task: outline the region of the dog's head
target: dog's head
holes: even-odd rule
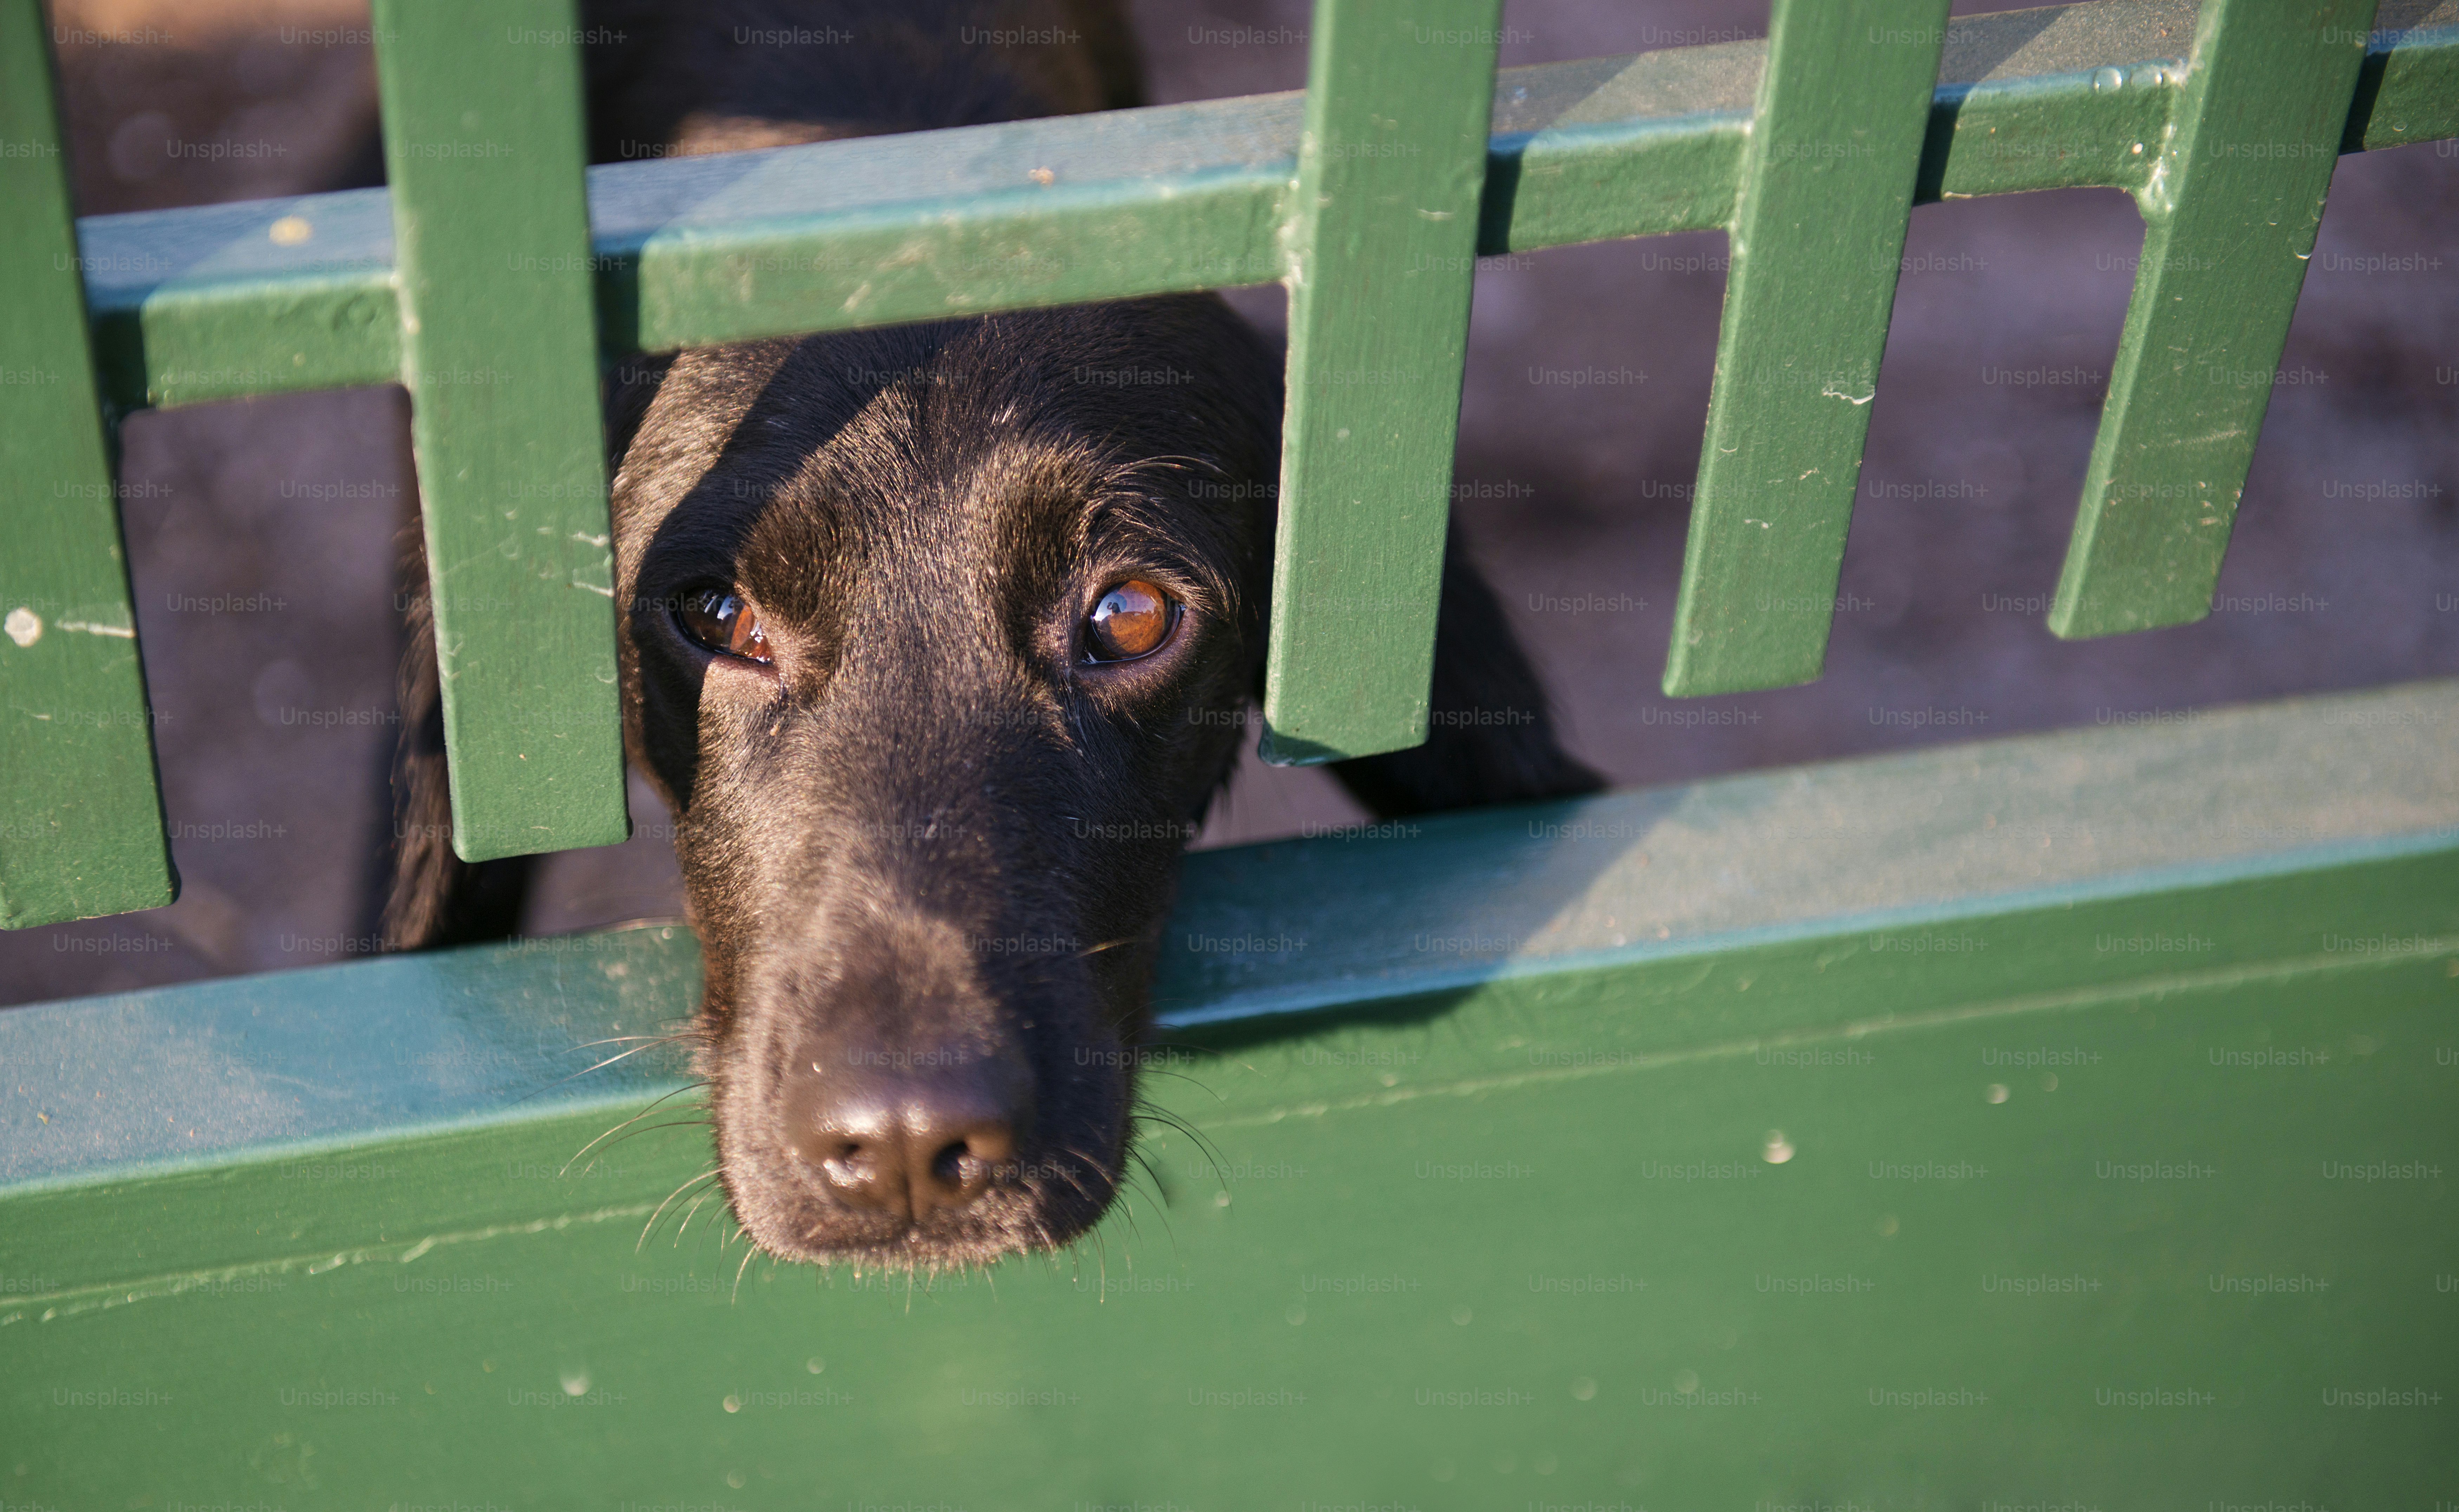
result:
[[[737,1215],[757,1244],[781,1257],[939,1266],[1068,1242],[1101,1216],[1122,1179],[1151,970],[1186,842],[1236,754],[1240,710],[1255,681],[1271,548],[1279,398],[1276,367],[1236,316],[1208,297],[1160,300],[690,352],[634,377],[614,406],[620,458],[614,495],[628,746],[667,797],[707,985],[702,1025],[723,1178]]]

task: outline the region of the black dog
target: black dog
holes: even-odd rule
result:
[[[1240,713],[1260,686],[1281,404],[1279,364],[1231,310],[1208,294],[683,352],[627,364],[609,391],[626,748],[669,803],[707,987],[696,1025],[726,1194],[753,1241],[785,1258],[936,1266],[1067,1244],[1100,1218],[1124,1176],[1151,977],[1186,841],[1236,762]],[[590,66],[593,142],[601,158],[735,148],[1103,108],[1136,99],[1126,34],[1107,0],[681,9],[601,6]],[[1444,574],[1430,742],[1333,769],[1380,815],[1593,790],[1598,780],[1556,746],[1531,669],[1455,542]],[[397,949],[500,936],[517,926],[520,865],[463,866],[452,856],[431,639],[414,611],[396,793],[400,849],[386,925]],[[782,48],[735,40],[795,29],[851,41]],[[1121,368],[1186,374],[1167,387],[1103,384]],[[966,45],[975,33],[1057,37],[1050,47]]]

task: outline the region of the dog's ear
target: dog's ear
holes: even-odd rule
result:
[[[1598,791],[1606,785],[1600,775],[1565,751],[1557,739],[1543,686],[1489,587],[1469,558],[1456,528],[1446,541],[1431,692],[1429,739],[1419,747],[1335,764],[1329,771],[1377,817],[1392,817],[1456,808],[1566,797]]]

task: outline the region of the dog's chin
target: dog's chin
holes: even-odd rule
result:
[[[790,1155],[780,1157],[727,1151],[721,1177],[731,1207],[747,1238],[762,1251],[785,1261],[872,1269],[934,1271],[987,1264],[1008,1256],[1064,1249],[1096,1226],[1114,1199],[1122,1182],[1118,1168],[1075,1156],[1038,1156],[1000,1177],[991,1189],[960,1210],[935,1213],[921,1219],[851,1208],[831,1199],[822,1179]],[[721,1123],[720,1148],[731,1144]]]

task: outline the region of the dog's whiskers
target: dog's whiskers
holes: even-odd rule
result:
[[[568,1174],[573,1164],[610,1139],[653,1114],[663,1102],[682,1093],[693,1090],[706,1083],[695,1081],[662,1094],[639,1112],[611,1128],[585,1145],[565,1163],[558,1175]],[[686,1123],[701,1120],[683,1120]]]
[[[644,1225],[641,1238],[636,1244],[636,1254],[643,1248],[664,1211],[686,1190],[694,1185],[718,1177],[721,1173],[720,1168],[713,1164],[706,1169],[689,1178],[675,1188],[657,1208]]]
[[[747,1244],[746,1254],[738,1270],[729,1297],[730,1305],[738,1299],[741,1281],[752,1260],[762,1252],[757,1244]]]

